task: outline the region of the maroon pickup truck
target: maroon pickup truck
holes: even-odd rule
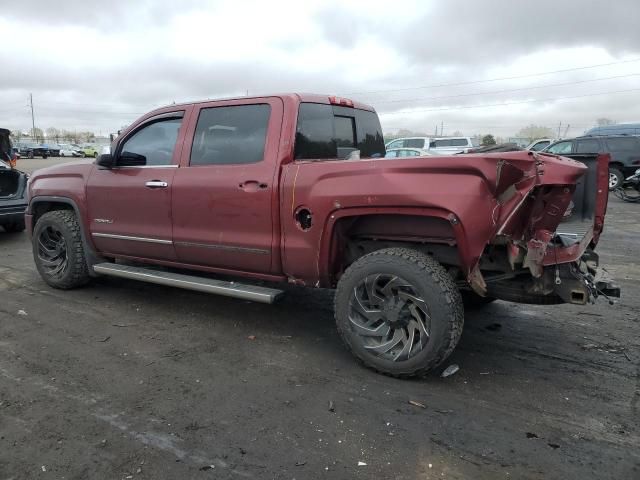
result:
[[[335,313],[338,329],[350,351],[366,365],[384,373],[401,377],[423,374],[442,363],[456,346],[463,328],[463,305],[478,305],[499,299],[527,304],[586,303],[599,295],[619,296],[619,289],[601,274],[594,249],[603,227],[608,191],[607,155],[582,155],[569,158],[531,152],[387,159],[378,116],[371,107],[337,97],[290,94],[171,105],[148,113],[124,131],[94,164],[68,164],[39,170],[31,177],[26,222],[31,233],[36,267],[49,286],[66,289],[81,286],[97,275],[117,276],[270,303],[280,295],[279,282],[335,289]]]

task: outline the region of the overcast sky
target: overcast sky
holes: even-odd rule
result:
[[[423,1],[327,0],[284,1],[148,0],[21,0],[4,4],[0,12],[0,30],[4,44],[0,52],[0,127],[29,129],[32,123],[27,98],[33,92],[36,126],[96,131],[107,135],[154,107],[176,101],[293,91],[344,95],[373,105],[379,111],[385,132],[404,128],[431,133],[443,122],[445,133],[493,133],[505,137],[531,123],[552,127],[571,125],[568,135],[580,134],[602,116],[622,122],[640,121],[640,0],[545,0]]]

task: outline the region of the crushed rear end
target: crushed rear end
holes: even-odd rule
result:
[[[496,232],[476,267],[467,278],[473,290],[480,294],[514,302],[547,304],[560,303],[586,304],[601,295],[607,297],[620,297],[620,290],[599,265],[598,255],[594,251],[603,228],[608,198],[608,155],[585,154],[562,157],[532,153],[535,159],[530,170],[526,171],[506,161],[498,162],[495,194],[500,206]]]

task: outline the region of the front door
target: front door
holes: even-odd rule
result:
[[[162,260],[175,260],[176,256],[172,241],[171,206],[172,184],[177,170],[181,143],[180,133],[183,111],[172,115],[166,114],[144,123],[120,142],[114,151],[115,165],[110,169],[94,168],[87,185],[88,215],[92,239],[98,251],[110,254]]]
[[[219,268],[261,273],[269,273],[272,268],[274,232],[277,228],[277,178],[278,152],[283,108],[281,99],[266,98],[219,102],[199,105],[193,112],[188,130],[191,141],[185,141],[181,166],[176,172],[173,184],[172,208],[175,246],[177,257],[181,262]]]

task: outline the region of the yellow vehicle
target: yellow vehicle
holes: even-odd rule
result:
[[[92,157],[97,158],[99,154],[98,150],[97,150],[95,145],[85,145],[81,147],[81,151],[84,157]]]

